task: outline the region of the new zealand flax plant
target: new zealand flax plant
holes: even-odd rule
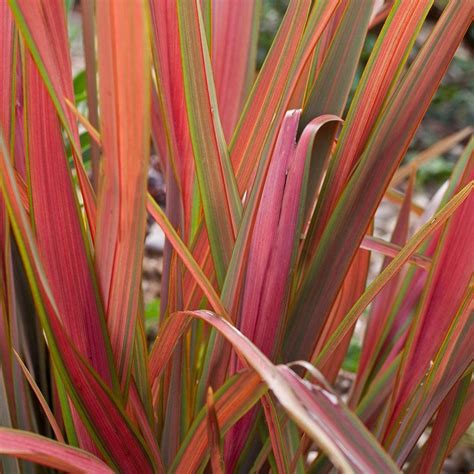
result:
[[[437,472],[470,423],[474,405],[473,364],[474,170],[472,128],[442,139],[407,165],[402,160],[447,68],[473,19],[473,0],[449,0],[420,49],[413,47],[434,0],[291,0],[262,68],[256,72],[256,53],[261,2],[222,0],[81,0],[87,83],[87,113],[75,102],[64,0],[0,0],[0,453],[3,472],[154,472],[346,472]],[[166,234],[161,302],[156,339],[150,351],[147,345],[141,284],[146,220],[149,213]],[[448,181],[424,208],[411,200],[418,165],[462,142],[465,148]],[[358,320],[365,321],[365,333],[350,395],[343,401],[334,388]],[[146,181],[152,149],[159,157],[166,181],[166,210],[162,210],[147,192]],[[390,242],[374,236],[374,215],[383,200],[397,205],[397,221]],[[356,75],[367,34],[378,37],[358,82]],[[380,271],[368,281],[369,259],[376,254],[384,256]],[[90,163],[83,155],[83,136],[90,141]]]

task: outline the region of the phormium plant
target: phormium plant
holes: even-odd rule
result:
[[[255,64],[260,7],[258,0],[81,0],[87,87],[87,113],[75,102],[64,0],[0,0],[0,449],[3,472],[36,472],[39,464],[71,472],[306,472],[326,472],[333,467],[345,472],[437,472],[469,424],[474,402],[472,375],[474,230],[474,139],[467,144],[450,179],[423,209],[411,200],[417,165],[472,134],[469,128],[441,141],[407,166],[401,161],[474,14],[473,0],[450,0],[416,55],[411,50],[434,0],[291,0],[264,63],[257,74]],[[166,233],[159,331],[151,350],[147,347],[141,286],[145,228],[148,212]],[[365,334],[352,390],[344,402],[333,389],[358,319],[365,321]],[[158,154],[165,175],[167,204],[163,211],[146,191],[151,149]],[[373,236],[374,215],[382,200],[391,200],[400,210],[390,243]],[[354,93],[355,78],[365,37],[376,28],[377,39]],[[370,255],[384,255],[381,270],[367,283]],[[83,157],[84,142],[90,140],[90,162]]]

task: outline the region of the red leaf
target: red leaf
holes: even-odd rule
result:
[[[115,472],[102,461],[88,452],[69,446],[35,434],[23,431],[4,428],[0,428],[0,453],[10,455],[66,472],[107,474]]]
[[[146,218],[145,198],[149,159],[150,115],[150,96],[149,47],[146,28],[137,28],[136,24],[146,24],[145,7],[142,2],[97,2],[97,37],[98,41],[101,136],[103,148],[103,178],[100,182],[97,215],[97,232],[95,262],[113,351],[121,383],[125,387],[130,374],[136,323],[139,307],[139,299]]]
[[[212,48],[211,55],[217,98],[222,125],[226,139],[229,143],[255,73],[256,41],[256,20],[257,12],[261,7],[258,2],[250,1],[238,2],[214,0],[212,4],[212,36],[211,40]]]

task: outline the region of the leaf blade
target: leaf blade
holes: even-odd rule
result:
[[[177,8],[185,98],[187,106],[187,114],[197,176],[209,240],[218,282],[223,283],[227,267],[231,257],[232,248],[241,214],[242,207],[219,116],[210,62],[209,54],[203,32],[202,21],[197,2],[178,1]]]
[[[471,3],[451,2],[443,13],[430,38],[424,45],[417,57],[391,97],[389,104],[384,108],[361,158],[339,199],[324,230],[316,252],[310,263],[291,310],[289,333],[285,350],[289,357],[294,359],[307,358],[312,342],[319,334],[322,326],[334,302],[347,270],[392,177],[411,140],[420,120],[425,112],[443,74],[448,65],[470,22],[474,7]],[[302,324],[296,315],[312,315],[308,325]],[[394,134],[393,129],[398,122],[398,133]],[[377,182],[372,181],[377,175]]]
[[[48,466],[53,468],[67,471],[86,472],[94,472],[108,474],[113,472],[102,460],[87,452],[49,439],[45,437],[28,432],[0,427],[0,453],[10,455]]]
[[[139,302],[138,298],[141,281],[141,270],[143,254],[143,240],[146,225],[145,186],[148,169],[150,86],[148,43],[145,28],[135,28],[129,18],[134,18],[141,24],[146,21],[145,7],[142,2],[126,2],[122,4],[99,2],[97,6],[97,36],[98,40],[101,135],[103,150],[103,178],[99,185],[99,197],[97,215],[96,269],[105,310],[112,347],[121,384],[125,388],[130,375]]]

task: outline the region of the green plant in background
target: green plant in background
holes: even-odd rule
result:
[[[0,0],[0,127],[0,414],[0,451],[5,472],[39,469],[32,462],[71,472],[202,472],[208,465],[213,472],[326,472],[332,465],[344,472],[437,472],[468,426],[473,397],[472,368],[474,240],[469,238],[474,224],[474,141],[471,137],[445,185],[424,208],[411,202],[417,167],[472,135],[470,127],[444,138],[405,165],[401,162],[472,19],[474,4],[469,0],[448,1],[430,35],[408,66],[407,59],[434,0],[323,0],[291,0],[263,64],[256,74],[258,27],[261,10],[259,2],[160,0],[126,2],[82,0],[86,71],[72,80],[64,0]],[[141,286],[147,212],[166,233],[160,304],[144,308]],[[163,211],[145,189],[152,145],[165,172],[167,204]],[[383,199],[398,205],[397,221],[390,242],[373,236],[374,215]],[[348,399],[343,402],[333,387],[343,364],[356,374]],[[366,329],[359,355],[350,344],[355,325],[365,312]],[[378,36],[359,78],[357,72],[368,35]],[[367,283],[371,255],[384,255],[381,270]],[[158,333],[149,352],[145,325],[154,324]],[[86,168],[83,138],[90,146],[90,177]],[[79,104],[86,99],[88,118]]]

